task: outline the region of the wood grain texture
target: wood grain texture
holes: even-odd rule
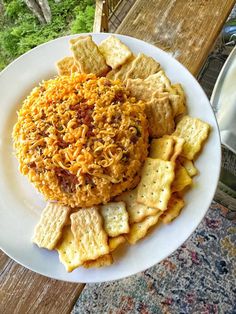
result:
[[[13,314],[26,313],[33,314],[58,313],[62,314],[66,313],[70,313],[76,301],[84,287],[84,284],[75,284],[54,280],[37,274],[19,265],[5,255],[4,253],[0,252],[0,264],[1,268],[0,283],[0,314]]]
[[[151,0],[147,1],[143,0],[137,0],[123,21],[118,28],[116,32],[120,34],[124,34],[138,38],[155,45],[164,50],[169,52],[183,64],[187,67],[192,74],[197,75],[201,68],[206,58],[213,46],[215,41],[221,30],[223,25],[231,10],[236,1],[232,0]]]
[[[96,0],[95,15],[94,17],[93,32],[97,33],[102,32],[107,32],[108,30],[108,26],[109,10],[108,6],[107,1],[100,0]]]

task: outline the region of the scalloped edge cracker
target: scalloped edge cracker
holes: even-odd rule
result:
[[[176,83],[171,86],[169,97],[172,105],[173,113],[175,117],[180,115],[186,113],[187,110],[186,105],[186,99],[184,91],[182,85],[178,83]]]
[[[152,158],[156,158],[161,159],[166,161],[170,160],[170,158],[173,152],[174,144],[175,143],[173,139],[170,137],[171,138],[167,138],[163,137],[163,138],[156,139],[152,139],[150,146],[150,152],[149,157]]]
[[[149,125],[149,133],[151,138],[156,138],[161,137],[166,134],[171,134],[174,130],[175,125],[173,116],[172,112],[172,108],[169,102],[169,98],[167,97],[159,98],[153,97],[151,100],[146,103],[146,114],[148,119]]]
[[[173,138],[175,142],[174,149],[173,153],[170,159],[171,161],[175,162],[178,157],[181,153],[183,149],[183,144],[184,146],[185,140],[183,138],[177,137],[172,135],[171,138]]]
[[[184,143],[185,143],[185,140],[183,138],[172,135],[165,135],[164,138],[169,139],[173,139],[174,143],[173,152],[171,158],[170,156],[170,161],[171,161],[175,162],[177,158],[178,158],[182,151]]]
[[[130,224],[141,221],[146,217],[152,215],[156,215],[159,210],[159,209],[151,207],[141,204],[137,202],[137,188],[131,191],[124,192],[116,198],[116,200],[123,201],[126,203],[126,208],[129,215],[129,222]]]
[[[75,62],[73,57],[72,56],[69,56],[65,57],[56,62],[56,66],[58,74],[61,76],[66,75],[71,75],[71,73],[78,72],[79,72],[79,70],[74,63]]]
[[[129,218],[127,210],[126,212],[126,207],[124,202],[111,202],[101,206],[101,214],[103,218],[104,222],[104,228],[109,237],[115,237],[120,235],[121,234],[128,233],[129,231]]]
[[[186,170],[187,171],[189,176],[192,177],[198,174],[198,170],[194,165],[193,161],[187,159],[183,157],[179,157],[178,159],[181,164]]]
[[[81,257],[74,237],[70,226],[66,226],[63,230],[63,235],[62,239],[60,243],[56,248],[57,252],[58,250],[59,258],[60,262],[64,265],[67,271],[70,272],[74,270],[76,268],[82,265],[84,263],[81,261]]]
[[[118,79],[124,82],[126,81],[126,77],[127,73],[130,69],[132,65],[132,63],[135,58],[133,55],[127,60],[127,62],[120,67],[116,69],[113,69],[107,73],[106,77],[113,80],[118,80]]]
[[[146,80],[141,79],[137,78],[139,79],[127,79],[126,86],[126,87],[131,94],[131,96],[132,96],[139,100],[145,100],[143,101],[151,100],[152,96],[153,95],[158,92],[162,92],[163,91],[163,87],[160,85],[158,88],[158,89],[152,86],[151,83],[147,82],[144,81]]]
[[[156,225],[162,212],[163,211],[159,211],[156,215],[149,216],[147,217],[142,221],[131,225],[129,234],[125,236],[127,240],[130,244],[134,244],[141,239],[145,237],[148,231],[152,226]]]
[[[105,61],[104,57],[99,50],[97,46],[93,41],[91,36],[86,36],[85,38],[78,40],[73,44],[72,43],[71,49],[75,60],[75,64],[78,65],[82,73],[88,73],[86,74],[92,73],[99,76],[105,74],[109,69]]]
[[[138,187],[137,201],[147,206],[157,208],[161,210],[166,210],[168,202],[170,198],[171,194],[171,185],[174,179],[175,174],[174,170],[175,164],[169,161],[164,161],[160,159],[155,159],[147,158],[145,162],[144,166],[142,170],[141,181]]]
[[[112,252],[122,244],[125,243],[126,239],[124,235],[119,235],[119,236],[111,238],[109,238],[108,243],[110,252]]]
[[[105,58],[106,62],[111,68],[115,69],[124,64],[132,55],[132,54],[131,50],[116,37],[112,35],[111,35],[100,43],[98,47],[100,51]]]
[[[87,208],[79,209],[78,212],[71,214],[71,226],[72,232],[77,242],[77,246],[82,260],[84,262],[88,260],[92,260],[96,259],[101,256],[109,253],[108,238],[106,233],[103,228],[103,221],[101,216],[97,207]]]
[[[180,213],[185,204],[184,200],[173,195],[170,200],[168,204],[167,210],[162,214],[160,218],[163,223],[167,224],[174,220]]]
[[[181,164],[177,163],[175,171],[175,178],[172,184],[171,188],[172,192],[177,192],[181,191],[186,187],[192,184],[192,179],[188,174],[188,173],[184,167]]]
[[[131,67],[127,73],[126,78],[126,79],[130,78],[134,79],[139,78],[144,79],[148,77],[150,75],[155,73],[160,70],[160,64],[155,60],[151,57],[144,55],[146,54],[140,53],[139,53],[137,57],[132,61],[132,63]]]
[[[163,90],[164,92],[168,92],[168,96],[170,100],[172,106],[173,112],[173,117],[177,116],[186,112],[186,108],[185,103],[186,101],[184,91],[181,85],[181,84],[178,83],[171,85],[171,82],[163,70],[160,71],[150,76],[147,80],[153,81],[153,84],[162,84],[164,88]]]
[[[182,137],[185,141],[181,155],[182,156],[190,160],[193,160],[194,158],[201,149],[210,132],[210,125],[204,122],[199,119],[190,117],[191,116],[184,116],[178,123],[176,127],[176,129],[173,134],[179,137]]]
[[[113,263],[113,258],[111,254],[107,254],[105,255],[100,257],[95,260],[91,260],[87,261],[82,265],[83,267],[88,269],[91,268],[98,268],[112,265]]]
[[[163,91],[169,91],[171,87],[171,83],[169,79],[166,75],[164,71],[162,70],[161,70],[156,73],[151,75],[145,79],[146,82],[150,82],[153,86],[157,86],[161,85],[163,87]]]
[[[67,221],[70,212],[70,208],[65,206],[60,205],[56,203],[48,203],[44,209],[41,214],[39,223],[36,226],[34,230],[34,234],[32,239],[33,243],[37,244],[39,247],[44,248],[51,250],[55,248],[62,235],[62,230]]]
[[[78,36],[80,37],[72,38],[70,39],[69,42],[70,45],[73,45],[78,41],[82,39],[84,39],[88,36]]]

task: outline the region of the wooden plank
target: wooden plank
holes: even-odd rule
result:
[[[77,284],[64,282],[51,279],[35,273],[19,265],[5,255],[4,253],[0,252],[0,264],[1,268],[0,283],[1,288],[0,291],[0,313],[9,314],[27,313],[31,314],[58,313],[62,314],[66,313],[70,313],[76,301],[84,287],[84,284]]]
[[[235,3],[235,0],[212,0],[208,1],[204,0],[198,0],[194,1],[188,0],[149,0],[147,6],[147,1],[143,0],[137,0],[129,12],[116,31],[117,33],[132,36],[141,39],[157,46],[169,52],[188,68],[192,74],[197,75],[200,70],[216,39],[219,34],[226,19]]]
[[[7,263],[10,259],[8,256],[0,251],[0,269],[2,274],[2,271]]]
[[[96,0],[95,15],[94,17],[93,32],[97,33],[102,32],[107,32],[108,30],[108,17],[109,13],[107,1],[103,0]]]
[[[107,3],[108,1],[108,6],[110,11],[114,11],[116,8],[123,0],[108,0]]]
[[[101,32],[102,28],[102,22],[103,6],[103,1],[101,0],[96,0],[95,12],[93,28],[93,32],[96,33],[97,33]]]

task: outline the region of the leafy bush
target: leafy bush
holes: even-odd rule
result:
[[[3,0],[5,10],[4,15],[0,20],[0,70],[4,68],[11,61],[27,51],[38,45],[61,36],[65,35],[92,31],[93,21],[94,17],[95,5],[93,0],[62,0],[59,2],[49,0],[52,16],[52,21],[50,24],[42,25],[26,6],[23,0]]]
[[[76,17],[74,21],[72,21],[71,26],[71,33],[75,34],[84,32],[84,29],[92,29],[93,25],[94,16],[95,10],[93,6],[91,5],[87,5],[85,8],[85,10],[81,10],[80,8],[76,8]]]

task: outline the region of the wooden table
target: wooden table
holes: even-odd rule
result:
[[[85,284],[75,284],[51,279],[35,273],[23,267],[16,263],[4,254],[5,253],[0,252],[0,267],[1,271],[0,278],[0,313],[3,314],[20,314],[33,313],[31,314],[58,313],[70,313]]]
[[[213,46],[215,40],[221,29],[223,24],[236,1],[230,0],[187,0],[137,0],[135,4],[130,11],[117,30],[118,33],[133,36],[154,44],[163,49],[170,52],[181,62],[196,76]],[[84,286],[83,284],[74,284],[62,282],[50,279],[34,273],[17,264],[4,254],[0,252],[0,266],[1,270],[0,281],[0,313],[38,313],[69,313],[80,294]]]
[[[147,0],[137,0],[116,31],[117,33],[132,36],[138,38],[155,45],[164,50],[169,52],[183,64],[187,67],[192,74],[196,76],[199,72],[215,42],[215,41],[221,30],[224,23],[235,3],[235,0]]]

